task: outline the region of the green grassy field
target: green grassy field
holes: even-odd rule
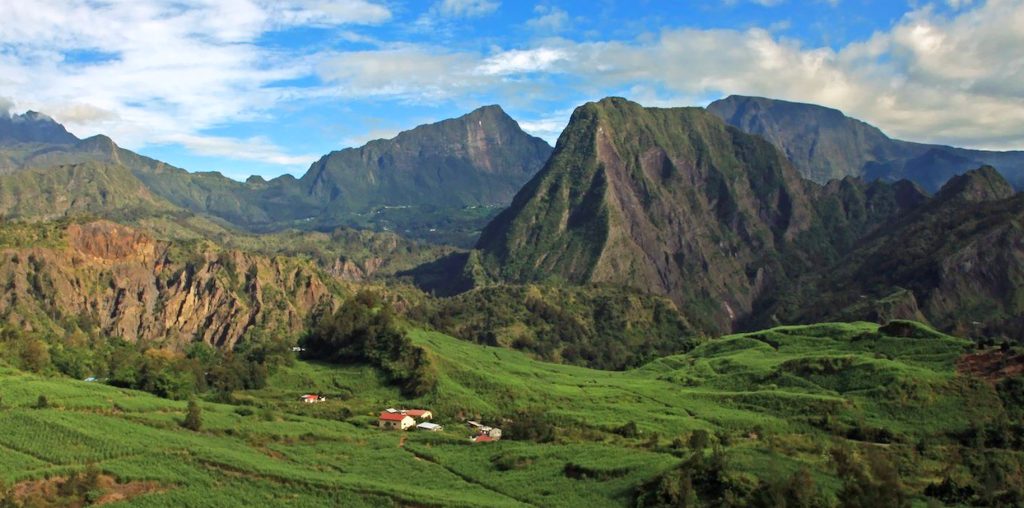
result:
[[[834,500],[840,486],[827,453],[839,443],[859,449],[884,448],[897,460],[908,491],[918,494],[948,468],[947,454],[958,453],[949,433],[998,416],[1003,407],[991,385],[955,375],[954,362],[970,346],[966,341],[930,332],[917,339],[880,335],[877,325],[860,323],[787,327],[711,340],[687,354],[663,358],[631,371],[611,372],[538,362],[518,352],[463,342],[435,332],[411,330],[412,341],[428,350],[440,374],[437,390],[419,399],[406,400],[372,368],[299,362],[276,371],[265,389],[235,393],[219,402],[201,400],[203,427],[198,433],[180,427],[186,404],[128,390],[62,378],[44,378],[0,367],[0,480],[9,486],[32,479],[66,475],[94,464],[120,481],[154,481],[162,488],[121,502],[129,506],[627,506],[639,485],[677,466],[690,453],[672,442],[704,429],[725,452],[734,482],[756,486],[757,482],[784,478],[801,468],[809,469],[822,493]],[[521,410],[533,410],[557,425],[552,442],[504,441],[473,445],[462,419],[477,418],[502,425]],[[432,408],[445,432],[388,432],[375,429],[377,411],[388,406]],[[327,403],[302,405],[296,397],[311,392],[325,394]],[[638,432],[624,436],[620,429],[632,421]],[[50,407],[36,408],[39,395],[46,395]],[[1004,451],[1011,460],[1021,461],[1020,452]],[[922,439],[936,444],[921,452]],[[850,438],[852,429],[868,436]]]

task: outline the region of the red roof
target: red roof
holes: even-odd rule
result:
[[[426,413],[430,412],[429,410],[419,409],[411,409],[404,412],[410,416],[416,417],[419,417]]]
[[[495,439],[490,437],[491,436],[483,435],[479,435],[472,440],[475,442],[491,442],[495,441]]]
[[[401,421],[408,416],[398,413],[394,413],[382,412],[379,417],[380,420],[389,421]]]

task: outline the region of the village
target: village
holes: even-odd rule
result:
[[[381,411],[377,419],[377,425],[381,430],[392,431],[407,431],[411,430],[433,432],[444,432],[444,427],[434,422],[434,413],[427,409],[398,409],[390,407]],[[486,425],[472,420],[466,420],[466,424],[472,435],[470,440],[475,443],[483,443],[501,440],[502,432],[500,428]],[[299,397],[300,401],[307,404],[313,404],[325,402],[328,398],[317,394],[306,394]]]

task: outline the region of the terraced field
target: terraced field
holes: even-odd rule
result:
[[[121,502],[131,506],[623,506],[631,504],[638,487],[676,467],[693,453],[685,443],[698,431],[707,431],[711,446],[725,453],[733,483],[751,487],[808,468],[822,494],[834,502],[841,485],[828,451],[837,445],[863,451],[882,447],[898,461],[907,490],[922,505],[924,488],[948,472],[948,455],[959,451],[951,436],[975,423],[997,417],[1004,409],[992,385],[955,374],[954,364],[970,344],[917,327],[911,337],[890,337],[871,324],[828,324],[781,328],[711,340],[687,354],[663,358],[630,372],[608,372],[539,362],[517,352],[463,342],[438,333],[414,330],[410,336],[429,351],[440,373],[437,390],[419,399],[406,400],[374,370],[364,366],[337,367],[299,361],[276,372],[267,388],[236,393],[220,401],[201,401],[203,428],[197,433],[180,427],[187,404],[95,383],[35,376],[0,367],[0,479],[7,485],[80,471],[93,464],[122,482],[153,481],[162,487]],[[508,426],[524,412],[541,415],[553,428],[553,437],[543,442],[507,440],[474,445],[461,421],[470,417]],[[376,429],[376,411],[389,406],[430,406],[445,432],[387,432]],[[329,400],[316,405],[299,404],[297,396],[309,392],[323,393]],[[994,450],[1008,460],[1021,460],[1020,452]],[[50,407],[37,408],[39,395],[45,395]]]

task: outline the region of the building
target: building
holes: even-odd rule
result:
[[[326,401],[326,397],[321,396],[312,394],[301,395],[300,400],[309,404],[322,402]]]
[[[479,435],[488,437],[494,440],[498,440],[501,438],[502,432],[500,428],[490,427],[486,426],[482,426],[478,429],[479,431]]]
[[[415,420],[410,416],[396,412],[395,413],[384,411],[379,416],[379,426],[381,429],[392,430],[406,430],[416,425]]]
[[[407,410],[403,410],[402,412],[418,420],[432,420],[433,416],[431,410],[417,409],[411,409]]]
[[[486,435],[479,435],[475,437],[470,440],[475,443],[492,442],[496,440]]]
[[[423,422],[416,425],[417,430],[423,430],[433,432],[438,432],[443,430],[443,427],[440,425],[428,422]]]

